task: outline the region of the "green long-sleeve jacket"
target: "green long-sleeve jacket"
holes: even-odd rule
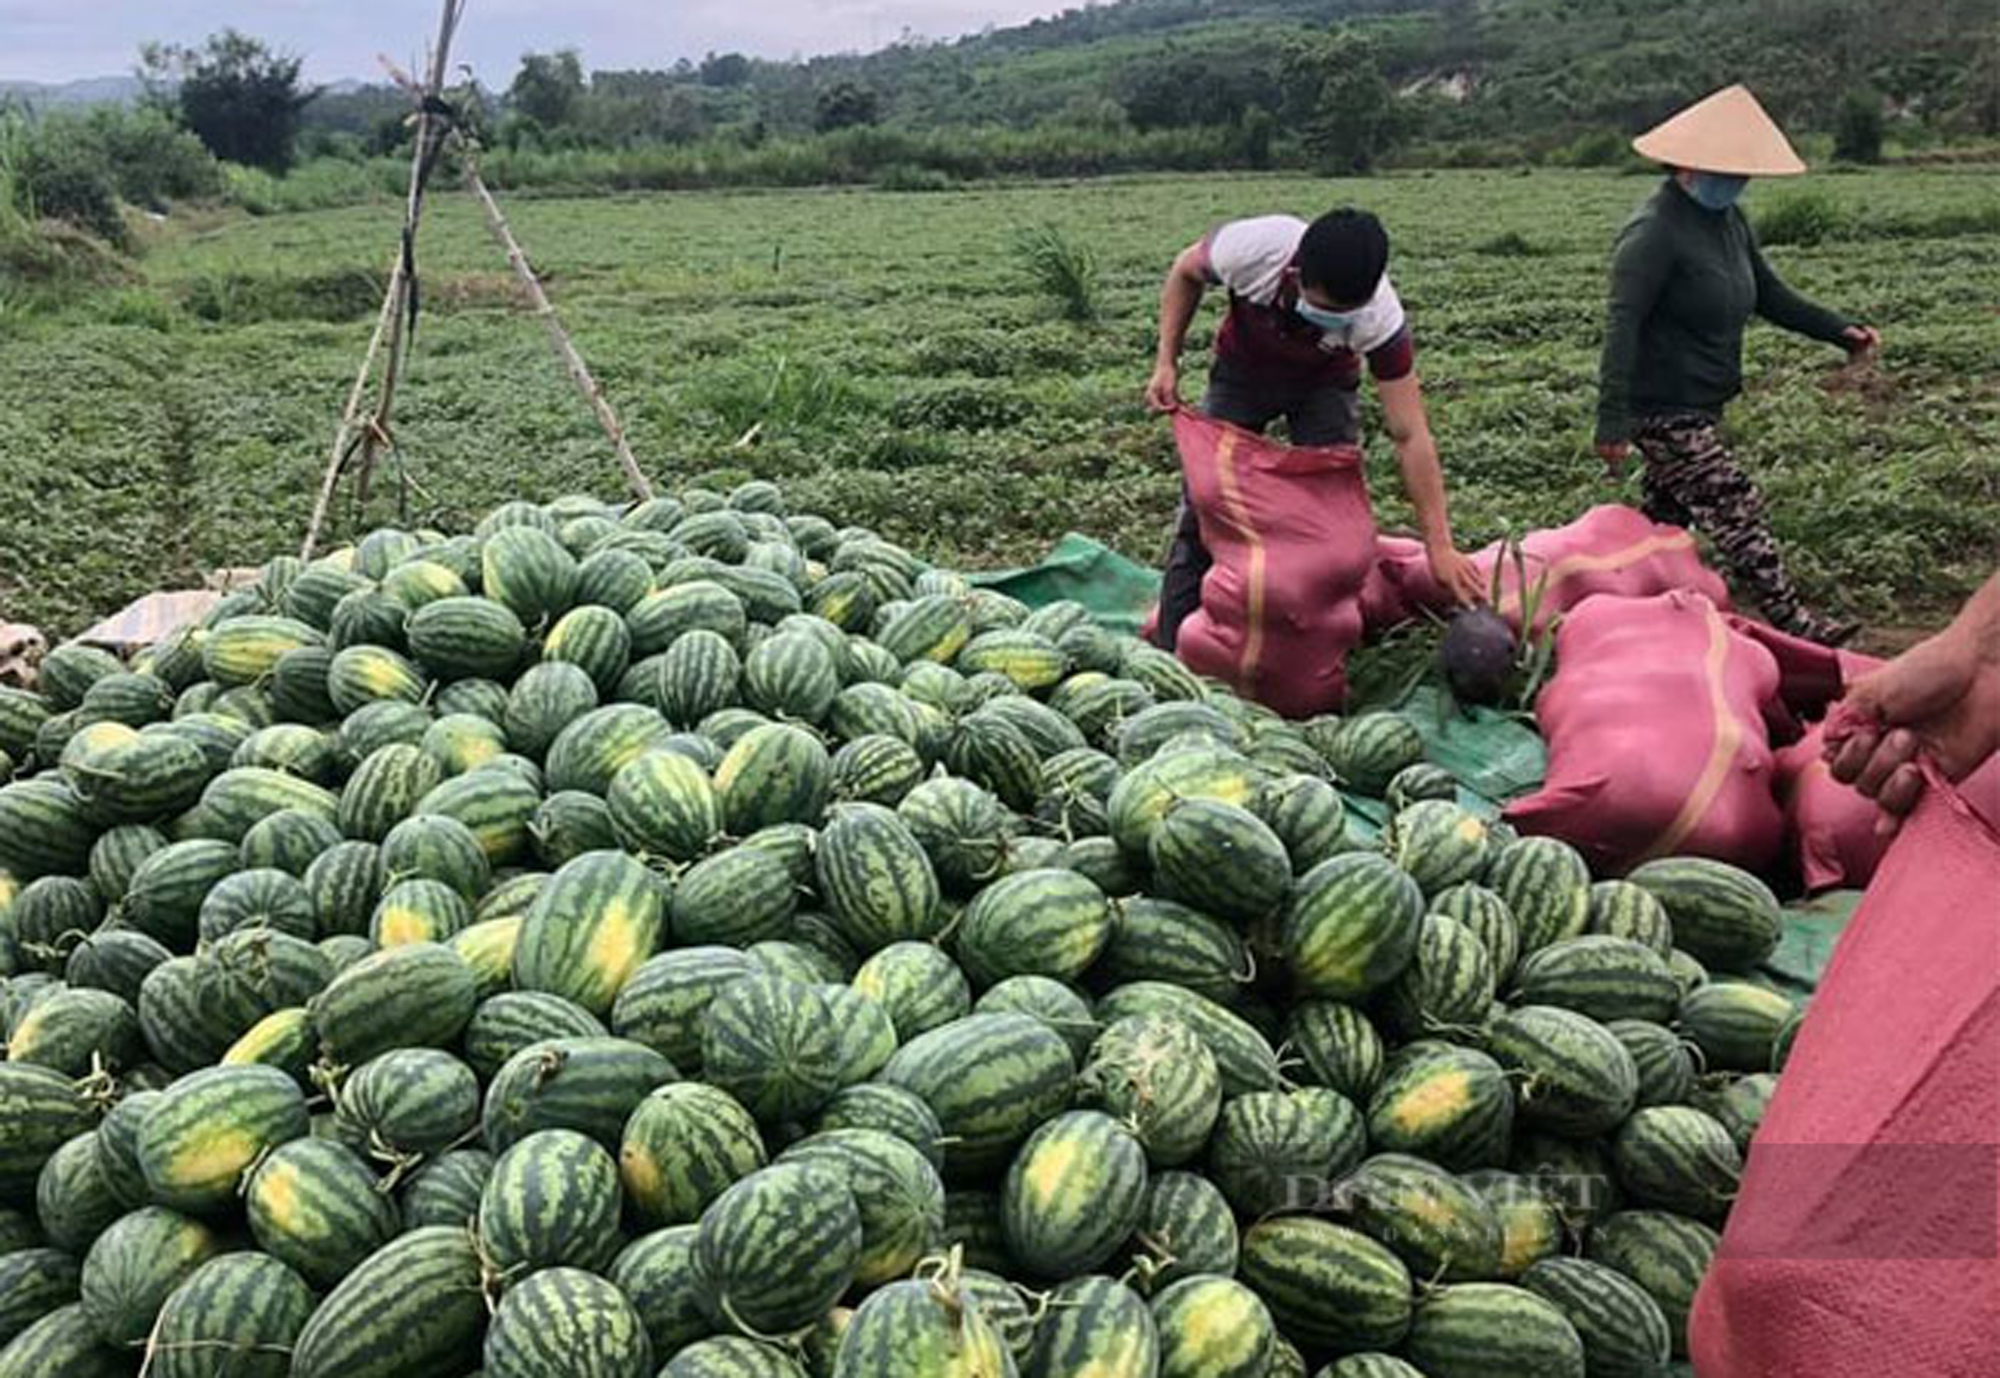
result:
[[[1738,208],[1717,213],[1703,208],[1670,176],[1621,231],[1613,261],[1607,329],[1601,365],[1597,433],[1599,444],[1629,440],[1635,421],[1648,416],[1693,414],[1715,416],[1741,391],[1743,330],[1752,314],[1811,338],[1838,344],[1851,322],[1788,288],[1766,262],[1747,219]]]

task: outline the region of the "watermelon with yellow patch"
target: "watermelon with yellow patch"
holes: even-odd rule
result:
[[[660,947],[665,927],[665,908],[659,883],[643,864],[621,851],[589,852],[567,863],[547,882],[528,911],[515,944],[514,978],[517,989],[544,991],[566,997],[597,1016],[608,1015],[617,996],[638,969]]]

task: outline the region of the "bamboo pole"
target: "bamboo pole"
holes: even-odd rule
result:
[[[469,146],[465,150],[465,178],[485,212],[488,227],[502,248],[534,311],[546,329],[552,349],[595,414],[612,445],[629,485],[642,501],[651,499],[655,493],[632,451],[616,412],[569,336],[499,206],[480,175]]]
[[[301,551],[301,558],[311,558],[338,482],[356,449],[355,422],[376,357],[387,348],[378,404],[359,436],[356,475],[357,499],[364,504],[376,449],[387,437],[407,333],[408,309],[412,287],[411,266],[427,181],[448,128],[430,109],[430,100],[441,95],[449,68],[449,50],[467,0],[444,0],[426,83],[419,96],[416,133],[401,242],[375,330],[340,425]]]

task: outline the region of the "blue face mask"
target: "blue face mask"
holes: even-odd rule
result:
[[[1330,334],[1344,334],[1353,322],[1353,313],[1331,311],[1317,307],[1301,298],[1295,308],[1298,315],[1310,324]]]
[[[1735,205],[1750,180],[1746,177],[1702,172],[1696,172],[1691,180],[1690,194],[1697,203],[1710,211],[1721,212]]]

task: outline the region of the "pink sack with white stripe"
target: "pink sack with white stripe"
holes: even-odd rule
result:
[[[1507,807],[1506,818],[1524,832],[1558,837],[1579,849],[1597,873],[1617,873],[1664,855],[1702,855],[1761,871],[1777,853],[1785,823],[1773,791],[1774,757],[1765,715],[1776,702],[1779,669],[1769,651],[1733,630],[1715,603],[1697,593],[1676,592],[1638,599],[1602,595],[1586,599],[1567,616],[1557,633],[1557,671],[1537,702],[1536,718],[1550,749],[1544,789]]]
[[[1176,654],[1191,670],[1226,682],[1240,693],[1287,716],[1306,717],[1339,708],[1346,697],[1345,655],[1361,639],[1362,621],[1358,596],[1375,557],[1375,530],[1358,447],[1292,447],[1184,409],[1174,421],[1188,495],[1213,564],[1202,580],[1201,606],[1180,625]]]

